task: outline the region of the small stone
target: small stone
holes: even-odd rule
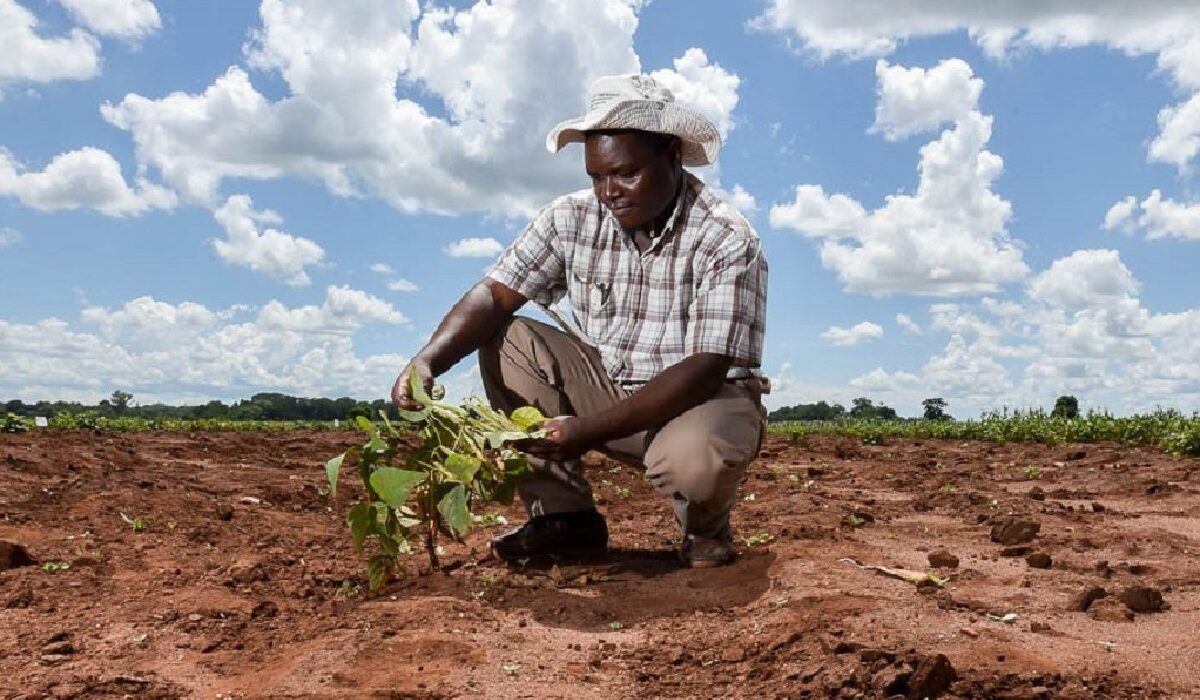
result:
[[[192,613],[187,616],[187,620],[194,623],[199,622],[204,619],[202,615],[197,613]]]
[[[278,607],[273,601],[265,600],[256,605],[251,611],[250,615],[251,619],[275,617],[279,611]]]
[[[1079,612],[1086,612],[1094,602],[1108,595],[1106,589],[1096,586],[1088,588],[1076,595],[1068,605],[1068,610]]]
[[[1049,569],[1052,565],[1052,559],[1050,555],[1043,552],[1036,552],[1027,556],[1025,560],[1028,566],[1035,569]]]
[[[1036,621],[1031,621],[1029,628],[1031,633],[1043,633],[1052,631],[1052,628],[1048,624]]]
[[[908,692],[907,697],[911,700],[923,698],[936,698],[946,691],[957,678],[957,674],[946,656],[941,653],[934,656],[927,656],[921,659],[916,669],[908,679]]]
[[[217,510],[217,516],[220,521],[229,521],[233,519],[234,512],[231,506],[227,505],[220,505]]]
[[[1105,507],[1101,503],[1097,502],[1092,502],[1091,505],[1092,512],[1096,513],[1100,513],[1105,511]]]
[[[1044,501],[1046,497],[1044,490],[1039,486],[1035,486],[1027,492],[1027,497],[1033,500],[1040,501]]]
[[[944,549],[940,549],[932,552],[928,556],[928,561],[931,567],[938,568],[957,568],[960,562],[958,557]]]
[[[1143,586],[1135,586],[1127,589],[1121,593],[1120,598],[1128,609],[1138,613],[1157,612],[1162,610],[1164,606],[1163,597],[1157,589]]]
[[[35,601],[35,597],[32,586],[26,585],[7,598],[4,605],[5,609],[22,609],[31,607]]]
[[[1040,530],[1040,524],[1026,517],[1011,516],[1001,519],[994,524],[991,530],[991,540],[999,544],[1012,546],[1031,542],[1037,535]]]

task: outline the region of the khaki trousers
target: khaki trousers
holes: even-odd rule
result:
[[[644,467],[650,483],[669,499],[684,534],[729,539],[729,515],[746,467],[759,450],[766,417],[757,391],[739,383],[726,382],[713,398],[650,430],[609,442],[601,449],[612,458]],[[515,317],[497,337],[478,351],[485,393],[494,407],[507,412],[526,404],[536,406],[547,416],[596,414],[627,397],[630,393],[609,379],[596,349],[551,326],[523,317]],[[530,516],[591,509],[595,507],[592,492],[579,460],[552,462],[530,457],[535,473],[518,488]]]

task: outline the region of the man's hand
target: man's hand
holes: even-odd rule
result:
[[[565,461],[576,458],[596,446],[584,420],[574,416],[559,416],[548,420],[541,428],[546,434],[546,438],[518,441],[513,444],[516,448],[537,457],[552,461]]]
[[[413,399],[410,394],[409,378],[410,372],[416,372],[427,394],[432,393],[433,383],[433,375],[428,363],[415,358],[401,371],[392,388],[391,395],[393,402],[402,409],[410,411],[420,411],[424,406]]]

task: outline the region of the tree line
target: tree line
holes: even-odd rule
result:
[[[250,398],[227,404],[217,399],[198,405],[172,405],[160,403],[135,405],[132,393],[116,390],[110,397],[95,404],[60,401],[41,401],[27,403],[19,399],[5,401],[4,406],[6,412],[25,417],[42,416],[50,417],[60,413],[80,414],[87,413],[105,417],[166,418],[188,420],[210,419],[221,420],[278,420],[283,421],[338,420],[352,420],[359,415],[375,419],[383,409],[392,418],[398,417],[392,404],[383,398],[368,402],[345,397],[335,399],[325,398],[305,398],[270,392],[257,393]]]
[[[845,419],[865,419],[898,420],[898,415],[894,409],[883,404],[875,404],[870,398],[860,397],[852,400],[851,408],[847,410],[843,405],[820,400],[815,403],[783,407],[769,413],[768,418],[769,422],[800,421],[825,421]],[[949,403],[942,397],[932,397],[922,401],[923,412],[921,418],[925,420],[953,420],[953,416],[946,412]],[[1076,397],[1068,395],[1058,397],[1050,415],[1061,418],[1077,418],[1079,414],[1079,404]]]

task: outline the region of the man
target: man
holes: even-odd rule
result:
[[[414,408],[405,377],[414,369],[426,384],[476,349],[487,397],[500,410],[533,404],[552,418],[545,426],[547,438],[518,446],[530,454],[536,474],[519,487],[530,518],[523,526],[492,541],[493,552],[506,561],[604,552],[608,528],[596,508],[578,457],[594,448],[623,461],[644,465],[650,482],[670,500],[685,538],[679,555],[690,566],[724,565],[735,557],[728,516],[746,466],[758,452],[764,423],[760,367],[768,269],[756,235],[747,220],[683,167],[711,164],[721,144],[718,131],[708,118],[675,104],[671,93],[644,75],[602,77],[591,86],[587,114],[556,126],[546,138],[551,153],[571,142],[583,142],[592,188],[563,196],[544,208],[480,281],[459,300],[397,380],[391,395],[400,406]],[[513,314],[530,299],[548,310],[566,295],[577,326],[569,333]]]

